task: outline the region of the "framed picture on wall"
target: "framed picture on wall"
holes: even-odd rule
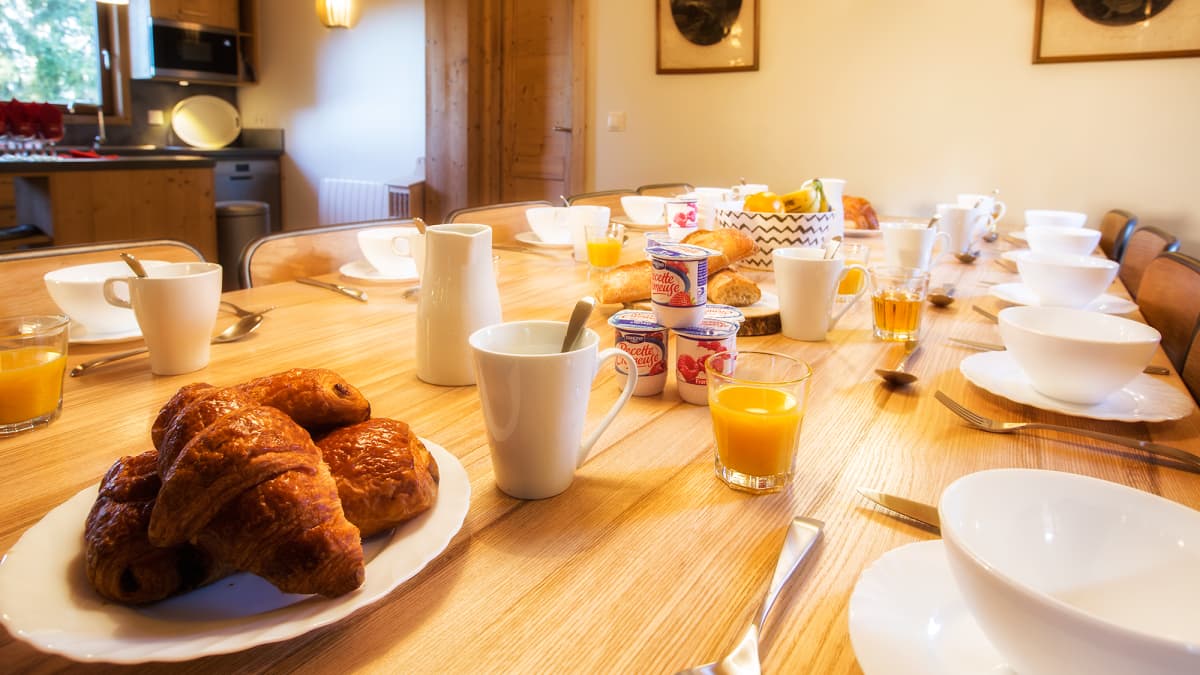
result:
[[[758,0],[656,0],[657,73],[702,73],[758,70]]]
[[[1200,56],[1200,0],[1038,0],[1036,9],[1033,63],[1049,63]]]

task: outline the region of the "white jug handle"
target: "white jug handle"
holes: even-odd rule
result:
[[[613,420],[618,412],[625,404],[632,395],[637,383],[637,363],[631,355],[624,351],[617,348],[611,348],[601,351],[598,355],[596,373],[602,372],[602,365],[611,358],[624,359],[628,374],[624,387],[619,397],[589,437],[587,437],[581,445],[578,452],[577,469],[585,463],[592,448],[600,436]]]
[[[828,326],[828,330],[832,330],[835,324],[866,291],[868,283],[863,283],[850,300],[845,303],[841,309],[832,315]],[[864,278],[864,282],[868,273],[865,266],[854,264],[844,267],[838,281],[838,284],[834,286],[834,296],[836,299],[837,293],[837,287],[848,273],[852,270],[860,270]]]
[[[118,283],[123,283],[126,285],[128,294],[129,282],[129,278],[109,278],[105,280],[102,288],[104,297],[109,304],[123,308],[132,309],[130,302],[123,299],[116,295],[113,290],[113,286]]]

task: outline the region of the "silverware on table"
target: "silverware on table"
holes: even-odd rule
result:
[[[915,358],[922,348],[915,342],[911,342],[906,345],[905,355],[893,369],[878,368],[874,371],[888,383],[897,386],[904,386],[916,381],[919,378],[908,369],[910,364]]]
[[[919,523],[940,533],[940,519],[936,506],[885,493],[868,488],[860,487],[856,489],[863,497],[888,510]]]
[[[998,323],[999,320],[997,315],[976,305],[972,305],[972,309],[994,323]]]
[[[268,309],[258,313],[247,314],[210,339],[212,344],[219,344],[239,341],[247,337],[260,326]],[[146,346],[138,349],[117,353],[83,362],[74,367],[68,374],[72,377],[77,377],[91,372],[94,368],[141,354],[150,352]]]
[[[1015,263],[1005,258],[996,258],[992,260],[1000,267],[1006,271],[1012,273],[1018,273],[1018,269]]]
[[[232,302],[223,299],[220,304],[228,309],[240,318],[256,314],[263,314],[276,308],[276,306],[270,306],[264,309],[256,311],[246,309]]]
[[[305,277],[296,278],[297,282],[334,291],[365,303],[369,300],[366,292],[355,288],[349,287],[334,283],[327,282]]]
[[[782,588],[820,537],[824,523],[818,520],[795,515],[790,525],[762,606],[744,632],[736,647],[722,660],[679,671],[676,675],[709,675],[732,672],[747,673],[760,671],[758,647],[759,634],[763,624]]]
[[[1194,470],[1200,470],[1200,457],[1184,450],[1152,442],[1081,428],[1052,424],[1033,422],[1007,422],[990,419],[963,406],[939,390],[935,394],[935,398],[974,428],[991,433],[1012,433],[1022,430],[1047,430],[1073,434],[1144,451],[1150,454],[1175,460],[1189,466]]]
[[[1004,351],[1007,349],[1003,345],[992,343],[969,340],[960,338],[951,337],[947,340],[961,345],[983,351]],[[1170,370],[1165,367],[1153,365],[1148,365],[1143,369],[1143,373],[1155,375],[1170,375]]]

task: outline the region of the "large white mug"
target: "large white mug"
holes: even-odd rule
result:
[[[597,440],[631,396],[637,384],[637,364],[631,355],[615,347],[598,351],[599,335],[586,328],[573,349],[561,353],[567,323],[556,321],[521,321],[490,325],[473,332],[470,338],[496,485],[504,492],[520,499],[542,499],[562,493],[572,482],[576,469],[583,465]],[[593,381],[603,363],[614,358],[622,360],[628,376],[619,397],[588,437],[583,438],[583,428]]]
[[[824,258],[825,249],[813,247],[775,249],[772,254],[777,293],[779,301],[782,333],[785,337],[807,341],[820,341],[825,339],[827,333],[865,291],[865,284],[847,301],[840,303],[840,308],[835,312],[835,296],[841,280],[850,270],[859,270],[865,275],[867,270],[861,265],[846,265],[843,257]]]
[[[989,215],[991,224],[998,222],[1006,213],[1006,206],[1004,202],[998,199],[992,194],[964,194],[957,194],[957,205],[975,208],[977,206],[984,208]]]
[[[384,276],[395,278],[412,278],[415,274],[418,278],[424,266],[424,237],[420,230],[414,226],[389,226],[360,230],[357,234],[358,246],[369,264]]]
[[[934,245],[940,242],[937,252],[939,255],[951,247],[951,238],[949,234],[921,223],[901,222],[883,222],[880,227],[884,246],[885,263],[890,266],[911,267],[928,270],[934,258]]]
[[[937,224],[939,230],[949,235],[949,249],[955,253],[966,253],[975,240],[985,233],[990,223],[990,213],[982,206],[975,208],[953,204],[938,204],[936,212],[939,217]]]
[[[221,265],[215,263],[187,262],[152,267],[147,271],[153,276],[108,278],[104,283],[103,292],[106,302],[121,307],[132,308],[148,348],[151,372],[158,375],[172,375],[192,372],[205,367],[209,363],[211,338],[218,312],[222,287]],[[117,285],[127,285],[128,301],[114,290]]]

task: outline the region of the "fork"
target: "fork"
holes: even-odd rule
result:
[[[1190,466],[1196,470],[1200,470],[1200,457],[1183,450],[1160,444],[1087,429],[1035,422],[1006,422],[990,419],[963,406],[939,390],[935,394],[935,398],[974,428],[993,433],[1012,433],[1025,429],[1033,430],[1040,429],[1074,434],[1144,451],[1150,454],[1169,458]]]

